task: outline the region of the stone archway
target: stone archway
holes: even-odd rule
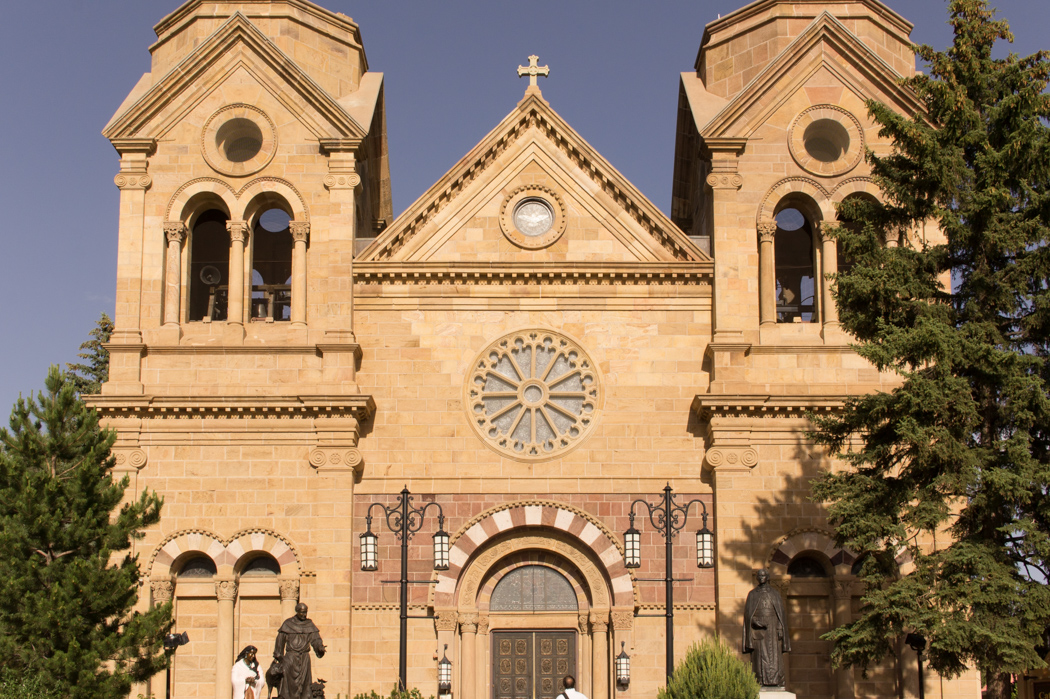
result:
[[[609,699],[610,676],[610,618],[615,622],[616,641],[630,641],[634,614],[633,581],[627,576],[627,590],[616,590],[614,581],[622,571],[622,559],[615,547],[620,568],[612,568],[594,549],[597,537],[588,536],[589,541],[571,533],[569,528],[521,525],[505,528],[481,540],[471,539],[472,551],[461,559],[461,564],[445,590],[436,590],[434,598],[439,647],[447,643],[457,657],[459,693],[463,699],[487,699],[493,678],[490,657],[490,645],[495,631],[537,627],[578,633],[577,668],[580,689],[593,699]],[[489,609],[492,593],[507,574],[527,564],[553,569],[569,581],[576,595],[577,610],[534,615],[504,615]],[[485,527],[483,518],[475,526]]]

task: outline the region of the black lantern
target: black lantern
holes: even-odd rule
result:
[[[171,693],[171,668],[172,658],[177,648],[190,642],[187,632],[180,633],[169,633],[164,636],[163,641],[163,647],[168,659],[166,670],[166,677],[165,681],[166,687],[166,699],[170,699]]]
[[[447,695],[451,693],[452,683],[452,665],[447,656],[447,644],[445,644],[442,658],[438,664],[438,689],[439,695]]]
[[[440,571],[444,571],[449,569],[449,546],[450,538],[448,533],[444,531],[443,524],[444,516],[439,516],[439,528],[433,537],[433,547],[434,569]]]
[[[640,533],[634,526],[634,515],[632,511],[630,518],[630,526],[624,535],[625,559],[625,568],[639,568],[641,559],[640,556]]]
[[[370,521],[369,524],[369,529],[360,535],[361,553],[361,571],[376,571],[378,567],[377,550],[377,535],[370,531]]]
[[[715,563],[714,556],[714,538],[713,533],[707,528],[707,516],[704,512],[703,519],[703,525],[701,529],[696,532],[697,560],[698,568],[705,569],[713,568]]]
[[[626,688],[630,682],[630,657],[624,650],[625,642],[621,642],[621,653],[616,656],[615,661],[615,673],[617,685],[622,688]]]
[[[923,661],[922,660],[923,652],[927,645],[927,640],[921,635],[913,633],[909,633],[904,640],[910,648],[916,652],[918,665],[919,699],[924,699],[925,695],[924,690]]]

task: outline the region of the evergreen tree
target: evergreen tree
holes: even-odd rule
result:
[[[80,345],[78,356],[87,363],[67,363],[66,365],[76,391],[81,395],[98,394],[101,390],[101,384],[108,379],[109,361],[109,353],[103,345],[109,341],[114,329],[113,321],[103,311],[95,326],[89,333],[91,338]]]
[[[131,612],[137,600],[140,571],[135,557],[128,552],[133,539],[141,538],[141,530],[159,521],[161,498],[149,491],[121,505],[129,480],[113,481],[110,451],[115,435],[100,429],[97,414],[79,399],[72,383],[54,366],[46,379],[46,391],[31,399],[19,399],[12,412],[9,431],[0,429],[0,602],[0,687],[23,683],[28,676],[45,693],[72,699],[116,699],[126,697],[133,681],[142,681],[166,666],[161,641],[171,625],[171,604],[153,608],[142,614]]]
[[[733,650],[716,638],[709,637],[689,648],[685,657],[675,669],[666,686],[659,690],[657,699],[758,699],[760,688],[750,666],[739,658]]]
[[[868,102],[870,113],[894,148],[884,157],[867,156],[885,202],[847,201],[839,211],[842,219],[864,223],[835,231],[854,266],[834,280],[842,325],[858,339],[857,351],[882,371],[895,373],[901,382],[896,390],[850,399],[841,415],[817,420],[816,438],[847,462],[846,470],[825,474],[813,484],[816,498],[827,503],[840,543],[863,555],[864,604],[856,621],[831,633],[836,663],[865,666],[883,660],[902,633],[915,632],[928,638],[928,664],[949,677],[973,663],[992,676],[992,697],[1009,696],[1009,674],[1043,665],[1034,651],[1050,618],[1050,479],[1050,363],[1050,141],[1048,137],[1050,54],[993,59],[995,41],[1013,37],[984,0],[951,0],[949,9],[955,42],[943,53],[922,45],[916,49],[930,71],[903,81],[923,102],[926,113],[902,117],[881,103]],[[886,234],[901,236],[900,247],[884,246]],[[933,243],[932,224],[939,226],[946,242]]]

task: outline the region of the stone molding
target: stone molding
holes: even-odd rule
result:
[[[313,419],[323,417],[353,417],[363,422],[371,418],[377,405],[371,395],[305,396],[270,397],[254,396],[215,398],[184,396],[111,396],[97,395],[89,397],[88,404],[98,411],[101,418],[135,417],[143,420],[200,418],[207,419]],[[238,348],[212,348],[219,353],[228,353]],[[251,353],[262,353],[266,348],[252,348]],[[149,352],[142,345],[144,355]]]
[[[541,185],[523,185],[514,189],[505,197],[501,206],[499,221],[501,230],[506,238],[513,244],[523,249],[534,250],[546,248],[561,238],[567,227],[567,212],[564,198],[553,188]],[[529,198],[540,199],[549,205],[554,217],[551,228],[544,234],[533,238],[518,231],[513,219],[514,213],[519,203]]]
[[[713,275],[713,265],[709,263],[655,262],[651,264],[613,264],[578,262],[568,263],[555,263],[545,266],[529,262],[501,262],[499,269],[493,269],[489,263],[411,262],[380,262],[362,261],[355,263],[355,284],[404,284],[408,285],[449,284],[488,286],[508,285],[581,286],[691,286],[710,287]]]
[[[215,580],[215,588],[217,599],[221,601],[232,601],[236,599],[238,590],[238,583],[233,580]]]
[[[463,536],[474,526],[499,512],[510,509],[534,506],[554,508],[580,517],[597,527],[616,548],[622,557],[624,551],[618,538],[598,517],[575,506],[555,501],[545,500],[523,500],[497,505],[471,518],[454,533],[450,536],[450,547],[455,546],[459,539]],[[484,542],[478,542],[479,546]]]
[[[281,178],[267,176],[256,178],[245,184],[240,190],[236,190],[228,183],[220,179],[212,177],[199,177],[188,181],[179,187],[169,200],[165,213],[165,221],[186,217],[185,206],[193,196],[201,192],[209,192],[215,194],[226,203],[230,210],[231,216],[238,220],[243,218],[251,201],[261,192],[271,192],[281,195],[292,209],[293,219],[297,221],[308,221],[310,217],[309,208],[305,199],[295,186],[288,181]]]
[[[233,103],[222,106],[208,117],[201,131],[200,143],[201,153],[206,163],[215,171],[228,176],[241,177],[248,176],[265,168],[273,158],[277,150],[278,132],[273,120],[262,110],[253,105],[242,103]],[[252,123],[258,128],[262,138],[259,151],[250,158],[239,162],[229,160],[217,145],[217,133],[222,126],[234,119],[242,119]]]
[[[805,418],[808,413],[828,414],[840,411],[848,397],[828,395],[727,395],[699,394],[694,398],[692,409],[704,422],[716,417],[796,418]]]
[[[163,228],[167,242],[177,242],[181,244],[185,239],[187,232],[186,225],[181,221],[164,221]]]

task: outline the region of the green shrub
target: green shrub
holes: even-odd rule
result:
[[[58,693],[45,686],[36,675],[26,674],[18,678],[8,678],[0,681],[0,698],[5,699],[58,699]]]
[[[388,696],[379,694],[374,690],[367,694],[363,693],[357,694],[353,699],[425,699],[419,689],[413,688],[405,692],[401,692],[395,687]],[[434,699],[433,695],[428,699]]]
[[[713,638],[709,638],[691,646],[686,656],[676,668],[666,687],[660,689],[657,699],[758,699],[759,686],[749,665],[739,659],[735,652],[723,643]]]

